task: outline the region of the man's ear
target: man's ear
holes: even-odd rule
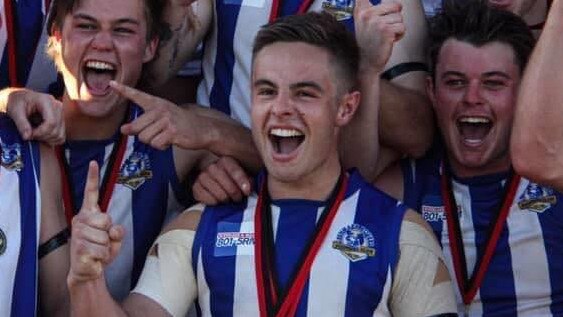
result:
[[[425,81],[426,93],[431,102],[432,107],[435,108],[435,96],[434,92],[435,92],[434,82],[434,78],[431,76],[427,76]]]
[[[353,91],[343,95],[337,110],[336,125],[340,127],[348,124],[352,119],[360,103],[361,95],[359,91]]]
[[[147,42],[147,46],[146,46],[143,58],[143,63],[146,63],[150,61],[155,57],[157,49],[158,49],[159,39],[158,37],[154,37]]]

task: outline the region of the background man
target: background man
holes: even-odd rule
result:
[[[279,19],[259,32],[254,47],[252,83],[252,128],[254,140],[266,165],[267,173],[262,174],[259,192],[241,203],[208,208],[201,215],[202,205],[178,217],[155,244],[148,259],[139,285],[122,306],[128,314],[138,314],[183,316],[197,296],[202,315],[270,316],[277,313],[286,316],[310,314],[318,316],[337,315],[372,316],[379,313],[406,316],[433,316],[454,311],[451,285],[437,245],[429,230],[415,213],[370,186],[355,171],[344,172],[339,158],[338,141],[341,130],[352,118],[359,103],[360,95],[355,84],[358,67],[358,49],[354,40],[344,27],[327,14],[310,13]],[[72,268],[68,279],[74,312],[78,315],[117,315],[124,312],[108,295],[99,271],[119,248],[95,237],[99,234],[110,238],[115,227],[98,228],[96,235],[88,232],[100,214],[97,204],[86,203],[77,217],[87,224],[81,235],[74,235],[72,245]],[[94,198],[97,193],[96,170],[91,169],[88,185]],[[384,41],[390,45],[396,38],[391,31]]]
[[[425,158],[416,162],[404,161],[387,171],[376,183],[396,197],[404,200],[407,205],[419,210],[432,227],[442,246],[450,274],[456,277],[459,313],[465,312],[471,315],[511,315],[548,316],[561,314],[563,289],[557,281],[561,279],[563,268],[560,264],[563,238],[559,225],[563,210],[558,202],[560,194],[521,177],[512,171],[509,150],[509,141],[518,90],[522,73],[534,44],[533,36],[524,22],[511,13],[490,8],[483,2],[457,2],[447,2],[442,13],[438,14],[431,24],[431,39],[430,54],[433,66],[433,77],[428,79],[428,92],[433,103],[443,142]]]
[[[102,167],[102,191],[99,198],[100,207],[112,217],[114,222],[126,227],[121,254],[105,272],[112,293],[117,299],[125,296],[138,278],[148,249],[162,228],[167,212],[181,211],[179,203],[186,204],[180,183],[186,180],[188,173],[202,162],[214,158],[205,149],[224,155],[230,155],[252,166],[258,165],[258,159],[248,130],[221,114],[209,109],[182,109],[161,99],[147,95],[129,87],[138,84],[143,64],[153,59],[158,41],[160,21],[154,18],[160,15],[162,5],[161,1],[137,0],[116,1],[104,0],[57,0],[54,6],[49,51],[64,79],[65,87],[62,103],[67,131],[67,141],[57,152],[63,176],[65,210],[69,221],[82,204],[85,183],[89,162],[94,160]],[[73,220],[73,229],[78,231],[81,222]]]

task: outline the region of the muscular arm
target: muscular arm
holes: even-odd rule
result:
[[[40,307],[41,315],[48,316],[68,316],[69,312],[69,297],[66,285],[66,278],[69,268],[69,249],[68,242],[52,251],[39,260],[39,275]],[[68,227],[63,212],[60,178],[58,166],[53,150],[47,146],[41,145],[41,152],[41,210],[42,214],[41,218],[40,241],[41,245]]]
[[[210,27],[212,19],[212,10],[213,2],[210,0],[198,0],[194,2],[189,0],[167,0],[167,5],[163,13],[163,19],[166,23],[166,29],[165,33],[161,38],[157,55],[155,59],[148,65],[146,81],[149,90],[159,87],[176,74],[181,67],[186,63],[193,54]]]
[[[560,37],[563,32],[563,0],[554,0],[549,15],[542,33],[530,60],[521,83],[511,140],[511,154],[514,167],[518,173],[535,181],[541,182],[555,187],[559,190],[563,190],[563,65],[562,61],[563,51],[563,42]]]

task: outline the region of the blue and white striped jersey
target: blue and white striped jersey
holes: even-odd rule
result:
[[[48,37],[46,29],[46,24],[47,14],[51,0],[16,0],[12,2],[12,20],[15,22],[12,26],[15,32],[16,45],[17,77],[20,85],[42,92],[48,92],[49,85],[55,82],[57,78],[56,70],[53,63],[45,51]],[[8,35],[8,22],[7,11],[5,7],[5,2],[0,2],[0,88],[10,86],[9,75],[8,56],[9,52],[7,43]]]
[[[41,217],[40,208],[39,175],[40,175],[39,150],[37,144],[23,141],[12,121],[6,115],[0,115],[0,141],[1,155],[0,178],[0,310],[0,316],[35,316],[37,305],[37,295],[38,265],[37,255]]]
[[[563,224],[563,208],[559,201],[563,196],[550,188],[539,185],[522,178],[519,185],[493,257],[480,289],[470,306],[470,315],[479,316],[559,316],[563,314]],[[466,259],[467,270],[469,275],[474,271],[477,259],[484,251],[490,223],[494,221],[494,217],[504,194],[508,173],[504,173],[460,179],[454,177],[452,189],[460,212],[460,223]],[[439,153],[433,153],[426,158],[416,161],[403,161],[402,167],[405,181],[404,200],[407,205],[421,212],[424,219],[430,224],[442,246],[450,274],[455,279],[444,206],[442,198],[440,181],[441,173],[441,157]],[[458,288],[456,287],[457,298],[460,313],[464,310]]]
[[[298,305],[296,316],[360,316],[389,315],[389,295],[393,281],[393,272],[398,260],[399,236],[401,225],[406,208],[395,200],[373,188],[354,171],[350,177],[346,194],[313,264]],[[206,208],[198,227],[192,250],[193,267],[197,278],[198,304],[202,316],[259,316],[254,249],[254,218],[257,200],[255,194],[242,203]],[[275,262],[278,282],[285,288],[304,248],[315,230],[317,221],[325,206],[323,202],[294,199],[272,201],[272,215],[275,244]],[[355,252],[360,247],[374,249],[373,255]]]
[[[203,69],[203,79],[198,89],[197,100],[199,104],[212,107],[229,115],[246,126],[250,127],[250,89],[251,61],[253,42],[260,27],[268,23],[270,14],[274,0],[217,0],[214,6],[213,22],[210,33],[204,44]],[[293,14],[297,12],[303,0],[287,0],[282,2],[280,10],[282,16]],[[321,11],[322,0],[314,0],[308,11]],[[351,18],[342,22],[349,26],[354,26]],[[380,0],[371,0],[376,5]]]
[[[128,136],[124,157],[121,163],[119,175],[107,211],[111,215],[113,223],[123,225],[126,232],[120,252],[116,259],[104,270],[110,293],[117,299],[123,299],[135,285],[143,266],[148,251],[154,240],[160,232],[166,217],[183,210],[185,202],[185,198],[176,173],[173,157],[172,148],[162,151],[153,148],[143,143],[134,136]],[[64,145],[65,155],[72,178],[72,187],[76,214],[82,204],[83,194],[89,161],[93,160],[97,161],[100,167],[100,175],[105,175],[112,151],[120,134],[118,130],[114,139],[100,141],[69,141]],[[141,108],[135,105],[131,105],[129,122],[141,114]]]

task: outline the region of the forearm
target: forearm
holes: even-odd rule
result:
[[[380,81],[379,72],[371,72],[364,72],[359,75],[360,86],[361,90],[361,99],[360,104],[351,122],[343,131],[343,136],[341,144],[343,164],[346,168],[356,167],[365,179],[374,179],[379,150],[379,134],[378,130]]]
[[[516,110],[511,143],[511,151],[514,167],[522,175],[537,181],[544,182],[563,190],[563,91],[562,87],[563,79],[563,65],[560,60],[563,55],[563,42],[560,37],[563,32],[563,1],[554,1],[543,31],[530,60],[521,84]]]
[[[10,87],[0,90],[0,112],[7,112],[8,102],[9,104],[9,98],[12,93],[19,91],[24,90],[24,88],[17,88]]]
[[[417,158],[423,155],[431,145],[434,133],[434,119],[431,105],[427,97],[423,94],[412,89],[404,88],[385,80],[381,80],[381,92],[380,96],[381,110],[379,125],[380,140],[382,144],[409,156]]]
[[[166,25],[164,34],[160,40],[157,57],[147,65],[147,73],[144,84],[149,90],[157,88],[166,82],[176,74],[179,70],[193,55],[208,29],[211,18],[211,5],[209,0],[201,0],[189,6],[185,7],[170,6],[165,9],[163,15],[163,19]]]
[[[112,298],[107,289],[104,278],[103,276],[96,280],[87,282],[73,283],[69,283],[69,287],[71,302],[71,316],[84,317],[88,316],[121,317],[128,316],[124,310]]]
[[[231,156],[241,163],[244,168],[253,173],[257,172],[262,166],[262,162],[252,138],[251,131],[238,122],[218,111],[205,107],[191,105],[189,109],[199,116],[205,127],[202,136],[206,145],[205,149],[213,153],[218,156]]]

